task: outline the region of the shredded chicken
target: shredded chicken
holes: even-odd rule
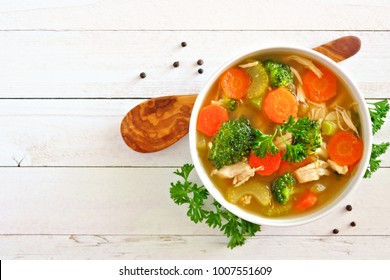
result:
[[[320,122],[320,123],[324,120],[328,113],[328,111],[325,103],[315,103],[308,100],[309,105],[310,103],[309,118],[312,120],[316,120]]]
[[[350,129],[356,133],[356,135],[359,135],[357,128],[356,128],[351,119],[350,116],[346,110],[342,107],[337,105],[335,109],[336,109],[337,118],[338,124],[341,130],[345,131],[349,129]],[[340,120],[341,117],[347,126],[347,128],[342,127]]]
[[[285,151],[286,149],[286,143],[288,144],[292,144],[293,137],[292,133],[287,133],[282,136],[284,137],[279,136],[275,137],[274,141],[274,145],[281,151]]]
[[[329,159],[328,161],[327,161],[330,167],[335,171],[340,174],[345,175],[348,171],[348,166],[341,166],[339,165],[335,162]]]
[[[292,72],[297,79],[300,85],[304,84],[303,83],[303,82],[299,73],[296,69],[290,66],[290,68]]]
[[[330,112],[326,115],[325,120],[331,121],[336,123],[337,121],[337,115],[336,111],[332,111]]]
[[[324,119],[337,123],[338,127],[343,131],[351,130],[355,132],[357,136],[358,135],[359,135],[358,131],[356,127],[353,123],[350,116],[350,112],[348,111],[344,108],[336,104],[335,111],[329,112]]]
[[[302,87],[299,83],[297,86],[296,97],[297,101],[299,102],[306,103],[306,96]]]
[[[240,68],[248,68],[253,67],[257,65],[258,65],[259,62],[257,61],[253,61],[255,62],[251,62],[244,64],[239,65]]]
[[[321,147],[320,147],[313,153],[323,159],[328,159],[327,144],[324,142],[322,142]]]
[[[314,72],[317,77],[321,78],[323,74],[320,69],[319,69],[314,65],[312,61],[302,57],[296,55],[292,55],[288,57],[287,58],[287,59],[292,60],[294,60]]]
[[[221,178],[232,179],[233,177],[233,185],[235,186],[239,186],[254,176],[256,171],[264,169],[264,167],[255,168],[251,168],[247,163],[243,162],[238,162],[238,163],[231,165],[225,166],[219,169],[215,169],[211,172],[211,176],[216,175]]]
[[[321,176],[326,175],[330,175],[330,171],[327,169],[329,165],[326,161],[318,160],[298,169],[294,172],[294,174],[297,179],[300,183],[305,183],[307,182],[319,180]]]

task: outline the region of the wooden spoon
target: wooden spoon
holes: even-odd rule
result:
[[[197,93],[190,95],[166,96],[164,97],[152,98],[136,106],[128,112],[121,122],[121,133],[124,141],[129,147],[138,152],[147,153],[159,151],[172,145],[188,133],[191,114],[193,106],[197,97]],[[345,36],[312,49],[321,53],[337,62],[347,59],[357,53],[360,49],[361,44],[360,39],[354,36]]]

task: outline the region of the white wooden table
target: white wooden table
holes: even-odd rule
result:
[[[333,0],[199,1],[59,0],[29,1],[0,0],[0,259],[390,259],[390,154],[384,156],[380,170],[370,179],[365,179],[356,191],[332,214],[311,224],[288,228],[262,227],[262,231],[248,241],[243,247],[227,250],[227,240],[220,232],[199,224],[195,225],[185,216],[186,208],[174,205],[169,196],[170,182],[178,179],[172,172],[186,162],[191,162],[187,137],[168,149],[155,154],[139,154],[128,148],[122,140],[119,131],[120,122],[130,108],[150,97],[176,94],[197,93],[216,69],[230,57],[250,47],[277,43],[296,44],[310,48],[344,35],[355,35],[362,39],[362,47],[358,55],[340,64],[353,77],[368,100],[390,98],[390,2],[386,0]],[[385,126],[374,138],[374,143],[390,139],[389,117]],[[202,58],[204,73],[198,75],[196,61]],[[345,211],[345,204],[353,205],[353,212]],[[146,72],[147,78],[139,79],[139,72]],[[174,61],[180,61],[178,69],[171,66]],[[339,228],[340,234],[332,234],[333,228]],[[189,44],[184,48],[179,45],[183,40]],[[354,228],[349,225],[352,220],[358,224]]]

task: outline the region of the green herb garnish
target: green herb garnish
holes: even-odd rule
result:
[[[385,142],[387,143],[375,144],[373,144],[369,162],[369,166],[366,171],[364,175],[364,178],[370,178],[372,174],[373,173],[377,171],[379,169],[381,161],[379,158],[382,155],[386,152],[390,144],[389,142]]]
[[[322,140],[320,126],[317,121],[306,118],[299,119],[295,121],[294,117],[290,116],[287,122],[285,122],[277,127],[273,135],[268,135],[254,129],[254,139],[252,149],[257,157],[264,157],[268,153],[273,155],[279,152],[279,150],[272,141],[278,133],[282,138],[282,140],[286,146],[286,151],[282,158],[290,162],[299,162],[308,157],[307,151],[309,150],[314,151],[321,146]],[[291,133],[293,136],[293,141],[291,144],[286,142],[284,138],[284,133]]]
[[[368,105],[372,105],[374,107],[369,107],[369,111],[372,124],[372,128],[373,134],[376,134],[381,128],[385,121],[388,111],[389,113],[390,107],[387,99],[373,103],[368,103]],[[369,165],[364,175],[364,178],[370,178],[374,172],[375,172],[379,169],[381,160],[378,158],[386,152],[390,144],[389,142],[384,142],[379,144],[372,144],[372,149],[370,157]]]
[[[256,156],[262,158],[266,156],[266,153],[269,153],[273,155],[278,154],[279,150],[275,145],[273,141],[276,135],[277,131],[272,135],[268,135],[263,133],[259,130],[257,129],[253,129],[254,139],[252,149]]]
[[[385,100],[380,101],[373,103],[366,103],[375,107],[369,107],[369,111],[371,119],[372,125],[373,134],[376,134],[381,128],[384,123],[387,114],[390,108],[389,104],[387,99]]]
[[[254,236],[256,232],[260,231],[260,226],[247,221],[238,217],[224,208],[215,199],[206,207],[205,203],[209,195],[208,190],[203,186],[199,186],[189,180],[189,176],[194,167],[194,164],[185,164],[173,173],[184,179],[175,183],[171,183],[170,196],[177,205],[188,204],[187,216],[195,223],[204,222],[210,227],[217,228],[225,234],[229,239],[228,247],[232,249],[237,246],[242,246],[246,240],[245,236]],[[210,207],[214,207],[215,210],[209,210]]]

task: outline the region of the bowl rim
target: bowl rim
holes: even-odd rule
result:
[[[195,102],[190,119],[189,136],[190,154],[197,173],[201,181],[214,199],[215,199],[225,208],[239,217],[256,224],[271,226],[293,226],[305,224],[319,219],[327,215],[334,210],[356,189],[363,177],[366,169],[368,165],[371,152],[372,138],[372,130],[370,117],[367,105],[363,95],[355,83],[341,66],[341,65],[322,54],[313,50],[304,47],[292,45],[272,45],[268,46],[253,47],[235,56],[219,67],[211,76],[203,87]],[[269,218],[252,213],[241,208],[227,201],[219,190],[212,182],[206,173],[198,156],[196,145],[196,124],[199,111],[210,88],[223,72],[229,68],[235,65],[240,61],[250,57],[263,55],[272,52],[284,52],[303,55],[308,58],[319,62],[327,67],[338,76],[339,79],[343,80],[346,86],[350,91],[354,98],[358,103],[359,110],[362,126],[362,137],[364,145],[363,155],[360,161],[358,169],[354,175],[347,183],[343,190],[339,193],[338,197],[316,211],[312,212],[307,215],[303,215],[288,217]]]

